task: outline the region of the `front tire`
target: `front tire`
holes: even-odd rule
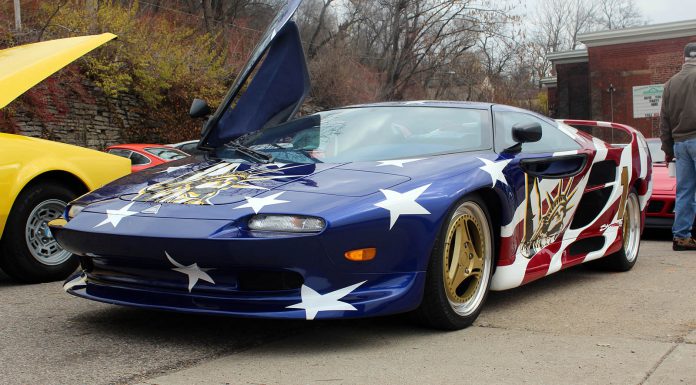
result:
[[[41,183],[27,186],[17,197],[10,213],[0,246],[0,268],[14,280],[25,283],[49,282],[64,279],[77,268],[78,262],[77,258],[63,248],[56,242],[47,226],[48,222],[61,216],[68,202],[74,199],[77,194],[65,187],[55,183]]]
[[[490,217],[483,201],[475,194],[466,197],[455,206],[441,230],[432,252],[427,273],[423,300],[416,312],[417,316],[427,325],[435,328],[447,330],[457,330],[470,326],[478,316],[488,295],[493,269],[494,249]]]

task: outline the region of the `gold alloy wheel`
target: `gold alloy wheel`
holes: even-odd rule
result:
[[[479,205],[473,202],[465,202],[455,210],[447,230],[443,253],[443,280],[447,297],[453,309],[459,315],[466,316],[476,310],[482,301],[487,288],[490,277],[491,261],[491,239],[487,217]]]

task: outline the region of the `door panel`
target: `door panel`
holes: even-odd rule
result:
[[[510,141],[512,128],[514,124],[537,122],[542,125],[542,138],[537,142],[521,144],[519,153],[510,154],[513,158],[507,170],[517,169],[517,176],[508,178],[514,181],[517,201],[517,218],[521,223],[515,227],[516,234],[512,234],[516,242],[515,255],[530,260],[530,266],[535,265],[545,272],[553,253],[544,250],[556,242],[562,241],[564,232],[568,229],[587,181],[582,178],[588,170],[588,153],[582,151],[582,146],[552,123],[529,113],[513,111],[498,111],[494,109],[494,120],[496,124],[496,149],[500,150],[509,148],[515,143]]]

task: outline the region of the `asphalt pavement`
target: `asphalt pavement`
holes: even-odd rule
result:
[[[420,328],[402,316],[346,321],[265,321],[189,315],[122,308],[75,298],[63,292],[61,283],[17,285],[0,275],[0,383],[15,384],[317,384],[335,383],[362,384],[440,384],[485,382],[499,384],[696,384],[696,252],[672,253],[670,242],[659,233],[642,242],[638,264],[629,273],[606,273],[577,266],[512,291],[493,292],[475,325],[459,332],[442,332]]]

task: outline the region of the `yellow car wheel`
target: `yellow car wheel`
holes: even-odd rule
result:
[[[77,194],[66,187],[56,183],[45,182],[30,184],[17,197],[10,213],[0,247],[0,267],[9,276],[17,281],[27,283],[47,282],[64,279],[77,268],[78,263],[77,258],[62,248],[54,239],[47,225],[49,221],[61,217],[67,203],[76,198]]]
[[[493,270],[495,250],[491,222],[485,203],[476,195],[469,195],[457,204],[446,219],[431,254],[427,275],[423,300],[416,314],[425,324],[439,329],[454,330],[469,326],[476,319],[482,308],[489,290]]]

